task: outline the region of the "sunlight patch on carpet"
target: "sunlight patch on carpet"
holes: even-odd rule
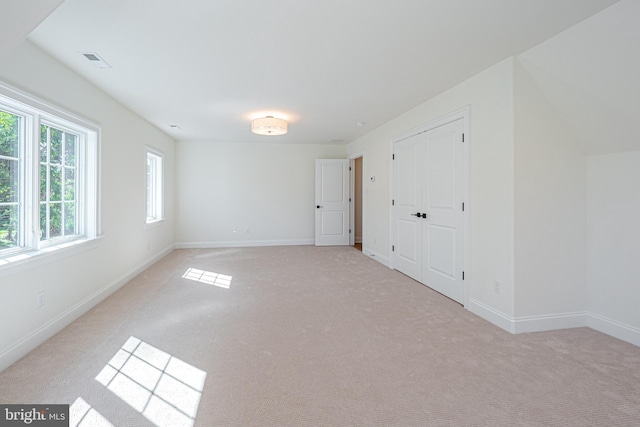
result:
[[[231,284],[232,276],[217,273],[198,269],[194,268],[190,268],[183,274],[182,278],[203,283],[227,289],[229,289]]]
[[[104,416],[97,411],[81,397],[78,397],[70,407],[69,418],[69,427],[114,427],[112,423],[107,420]]]
[[[194,424],[207,373],[134,337],[130,337],[98,375],[95,379],[158,427],[190,427]]]

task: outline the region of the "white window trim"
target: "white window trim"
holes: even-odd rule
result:
[[[22,272],[32,269],[34,263],[42,264],[56,261],[94,249],[102,236],[90,239],[84,238],[80,238],[63,243],[58,242],[57,244],[49,245],[46,248],[38,250],[25,250],[14,252],[9,256],[0,258],[0,277]]]
[[[157,202],[158,215],[155,217],[150,219],[147,215],[147,209],[146,207],[148,202],[147,197],[146,184],[147,172],[145,167],[145,207],[144,212],[146,228],[158,225],[165,220],[164,211],[164,156],[162,152],[146,145],[145,150],[145,166],[146,164],[147,160],[150,155],[160,160],[159,166],[156,171],[155,195]]]
[[[0,101],[12,111],[24,117],[25,152],[21,178],[25,187],[29,186],[31,191],[23,191],[24,207],[22,216],[24,227],[22,247],[4,251],[0,256],[0,272],[28,262],[52,258],[53,253],[56,257],[65,256],[62,252],[74,253],[86,243],[97,239],[101,236],[100,199],[100,140],[101,128],[96,124],[80,116],[62,109],[0,81]],[[71,238],[62,238],[44,242],[39,239],[39,224],[34,224],[39,214],[39,194],[34,185],[39,179],[39,157],[36,152],[39,136],[41,121],[80,134],[84,139],[79,157],[83,159],[78,166],[79,175],[83,177],[79,182],[83,202],[81,222],[84,234]]]

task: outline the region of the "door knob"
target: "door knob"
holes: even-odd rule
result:
[[[416,216],[416,217],[420,218],[422,214],[419,212],[415,214],[411,214],[412,216]],[[425,213],[424,215],[426,215]]]
[[[318,205],[317,204],[317,209],[319,209],[323,206]]]
[[[427,218],[427,214],[426,213],[422,213],[421,217],[423,218]]]

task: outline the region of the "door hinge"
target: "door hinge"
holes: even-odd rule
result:
[[[462,273],[462,280],[465,280],[465,274],[463,270]]]
[[[393,244],[392,246],[392,252],[396,251],[395,250],[395,246]]]
[[[395,204],[395,200],[393,198],[392,200],[392,206],[396,205]]]
[[[349,202],[352,202],[352,198],[349,198]]]
[[[392,154],[392,160],[395,160],[395,154]]]
[[[465,209],[465,204],[466,203],[462,202],[462,210],[464,213]]]
[[[465,135],[466,134],[462,133],[462,141],[464,144],[465,140]]]
[[[353,170],[352,169],[351,165],[349,168],[349,171]]]
[[[349,234],[351,234],[352,230],[350,228],[349,230]]]

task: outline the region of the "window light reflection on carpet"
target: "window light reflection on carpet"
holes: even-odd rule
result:
[[[207,373],[134,337],[130,337],[98,375],[95,379],[158,427],[191,427],[194,423]]]
[[[112,423],[108,421],[105,417],[96,410],[82,398],[78,397],[70,407],[69,420],[69,427],[114,427]]]
[[[198,269],[194,268],[190,268],[183,274],[182,278],[207,284],[223,288],[225,289],[229,289],[231,284],[232,276],[217,273]]]

